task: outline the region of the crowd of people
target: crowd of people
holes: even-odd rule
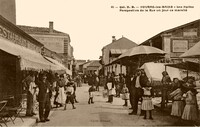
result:
[[[74,103],[79,103],[76,99],[76,83],[72,80],[71,76],[64,73],[64,74],[59,75],[58,73],[53,74],[55,73],[45,71],[39,72],[30,71],[27,77],[22,81],[24,85],[24,88],[27,94],[27,103],[26,116],[31,116],[36,115],[35,111],[37,107],[37,103],[39,103],[39,117],[41,122],[45,122],[50,120],[48,117],[51,109],[53,108],[64,107],[64,110],[66,110],[67,104],[70,102],[72,104],[72,108],[76,110]]]
[[[120,74],[117,76],[113,73],[108,73],[108,75],[106,79],[106,83],[104,93],[102,94],[108,94],[108,103],[112,103],[114,98],[113,97],[115,96],[119,98],[121,94],[121,98],[126,102],[123,106],[128,106],[128,99],[130,102],[131,108],[132,112],[128,114],[130,115],[137,115],[138,113],[138,102],[141,102],[141,110],[139,115],[144,116],[144,120],[145,119],[147,118],[147,114],[149,114],[149,119],[153,120],[152,111],[154,107],[152,100],[155,96],[155,93],[153,85],[149,79],[148,78],[144,70],[143,69],[139,69],[133,74],[128,75]],[[198,111],[198,107],[196,95],[197,93],[194,77],[189,77],[182,80],[175,78],[174,78],[172,82],[171,79],[166,71],[162,72],[163,77],[160,84],[163,85],[159,88],[162,94],[161,95],[162,100],[161,105],[161,109],[164,107],[162,106],[167,104],[169,99],[172,100],[171,115],[191,122],[195,122],[199,116]]]
[[[26,115],[31,116],[35,115],[35,107],[36,102],[39,102],[39,115],[41,122],[49,121],[48,116],[51,109],[55,106],[55,108],[64,107],[65,111],[69,102],[72,104],[72,108],[76,109],[74,104],[79,102],[76,99],[76,87],[81,87],[81,80],[85,78],[77,77],[74,78],[75,82],[72,79],[70,75],[64,74],[58,75],[60,74],[49,72],[45,72],[35,73],[31,72],[23,81],[25,85],[27,92],[27,108]],[[129,115],[138,115],[144,116],[144,120],[148,118],[153,120],[153,116],[152,111],[154,109],[153,100],[152,100],[156,95],[154,90],[155,88],[152,83],[148,78],[144,70],[139,68],[134,74],[130,74],[124,75],[125,74],[120,74],[116,76],[114,72],[112,73],[108,73],[104,87],[103,96],[104,94],[108,95],[108,103],[113,103],[115,97],[121,97],[124,101],[124,106],[128,106],[128,100],[129,100],[132,112],[129,113]],[[169,99],[172,100],[171,115],[177,117],[181,119],[190,121],[195,122],[199,116],[198,111],[198,107],[197,100],[196,96],[197,92],[194,78],[190,77],[183,80],[179,80],[178,78],[174,78],[172,82],[171,79],[166,71],[162,72],[163,77],[161,81],[162,86],[160,88],[162,100],[161,105],[161,109],[167,103]],[[87,76],[87,82],[90,87],[88,91],[89,95],[88,104],[94,104],[94,95],[95,91],[99,91],[100,82],[98,75],[94,73]],[[141,110],[139,115],[138,112],[138,105],[139,101],[141,104]],[[149,116],[146,115],[149,114]]]

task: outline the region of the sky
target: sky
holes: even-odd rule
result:
[[[123,36],[129,39],[138,44],[165,30],[173,28],[187,23],[195,20],[200,19],[200,5],[198,0],[16,0],[16,13],[17,25],[22,25],[42,27],[49,27],[49,21],[54,21],[54,29],[69,34],[71,39],[71,44],[74,49],[74,55],[75,59],[98,60],[102,53],[101,49],[112,41],[112,36],[115,36],[117,40]],[[145,6],[194,6],[194,8],[190,8],[186,11],[178,12],[122,12],[117,7],[121,6],[132,6],[136,7]],[[112,5],[116,8],[111,8]]]

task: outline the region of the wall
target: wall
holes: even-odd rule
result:
[[[41,44],[40,46],[33,44],[33,41],[29,41],[29,40],[25,38],[26,36],[27,35],[21,34],[18,32],[9,28],[9,29],[0,24],[0,36],[8,40],[9,40],[14,43],[22,46],[35,51],[39,53],[41,53]]]
[[[198,32],[199,27],[199,23],[195,24],[193,24],[188,26],[181,29],[177,29],[169,33],[165,34],[162,35],[163,41],[163,50],[167,52],[168,54],[166,55],[168,59],[169,58],[177,58],[182,54],[192,47],[198,42],[200,41],[199,35]]]
[[[107,77],[107,73],[109,72],[112,73],[110,72],[115,72],[116,75],[120,75],[118,74],[121,73],[121,68],[119,64],[112,64],[114,65],[106,66],[105,69],[104,76],[105,74]],[[122,73],[125,74],[126,74],[126,67],[124,66],[122,66]]]
[[[8,20],[14,24],[16,24],[16,7],[15,0],[0,0],[0,15],[1,15]]]
[[[40,35],[30,34],[30,35],[43,44],[44,44],[44,46],[50,50],[51,50],[57,53],[64,53],[64,37],[57,36],[45,35]]]

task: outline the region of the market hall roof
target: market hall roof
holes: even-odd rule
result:
[[[91,61],[91,63],[87,66],[90,67],[98,67],[102,65],[99,63],[99,60],[93,60],[95,61]]]
[[[140,44],[140,45],[144,45],[148,43],[149,43],[149,41],[162,35],[163,34],[175,31],[175,30],[182,29],[188,26],[193,25],[197,23],[198,25],[200,23],[200,19],[193,21],[179,26],[166,30],[159,33],[145,41]]]

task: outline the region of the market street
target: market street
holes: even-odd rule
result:
[[[180,121],[176,118],[170,116],[166,114],[162,113],[156,109],[154,110],[153,115],[154,120],[148,120],[150,119],[145,120],[144,121],[143,116],[135,115],[128,115],[128,113],[132,111],[128,109],[130,107],[123,107],[124,101],[120,98],[114,98],[114,100],[113,104],[107,103],[106,104],[107,98],[102,98],[102,92],[97,92],[96,91],[95,100],[94,98],[95,102],[96,103],[88,105],[88,90],[89,86],[85,83],[82,87],[78,87],[77,90],[77,97],[79,102],[80,103],[76,104],[76,109],[72,109],[71,103],[67,105],[67,110],[64,111],[63,108],[53,109],[53,111],[50,117],[50,121],[48,122],[42,123],[38,123],[38,126],[137,126],[142,125],[155,126],[159,126],[163,125],[167,126],[178,125],[190,125],[186,122]],[[101,87],[100,91],[104,89]]]

